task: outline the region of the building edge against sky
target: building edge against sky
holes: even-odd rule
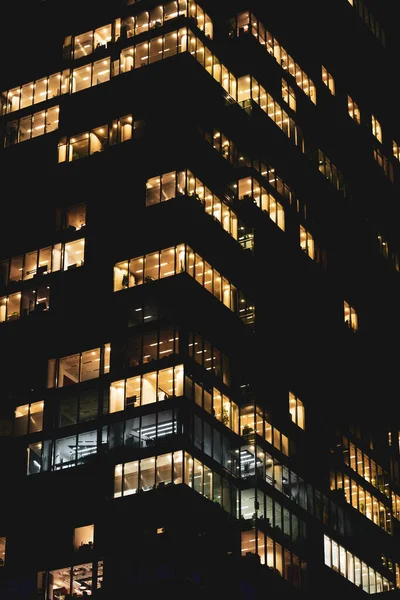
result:
[[[396,595],[400,585],[400,425],[397,392],[400,280],[399,216],[400,124],[396,93],[396,9],[371,0],[342,0],[320,3],[200,0],[71,2],[44,0],[3,8],[7,29],[0,44],[5,61],[0,71],[0,167],[3,174],[2,233],[0,240],[0,344],[3,352],[0,385],[0,471],[3,483],[0,522],[0,598],[7,600],[63,600],[86,596],[107,600],[135,595],[253,599],[272,593],[276,598],[375,594]],[[15,36],[22,17],[31,33]]]

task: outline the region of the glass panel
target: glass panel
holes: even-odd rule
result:
[[[171,483],[172,479],[172,454],[162,455],[157,457],[156,470],[156,483],[158,486],[165,485]]]
[[[68,158],[69,162],[88,156],[89,150],[89,133],[84,133],[71,138],[69,146]]]
[[[64,271],[70,268],[82,266],[84,261],[84,252],[85,240],[81,239],[74,242],[71,242],[65,245],[64,256]]]
[[[105,125],[92,130],[90,133],[90,154],[94,154],[94,153],[103,151],[108,142],[108,126]]]
[[[124,495],[128,495],[136,493],[138,488],[138,471],[139,461],[133,461],[135,462],[126,463],[124,466],[124,470],[123,493]]]
[[[140,461],[140,488],[145,491],[153,489],[155,482],[155,458],[148,458]]]
[[[76,354],[67,357],[61,358],[59,362],[58,387],[62,387],[74,384],[79,382],[79,369],[80,355]]]
[[[77,456],[78,464],[83,462],[88,456],[97,452],[97,430],[84,433],[78,435]]]
[[[22,86],[21,101],[21,106],[20,104],[21,109],[32,105],[33,101],[33,90],[34,86],[32,82]]]
[[[151,403],[156,402],[157,398],[157,375],[155,372],[143,375],[142,382],[142,405]]]
[[[72,569],[72,597],[77,596],[92,595],[92,578],[93,574],[92,569],[92,563],[88,563],[75,566]]]
[[[120,141],[123,142],[130,140],[132,137],[133,130],[132,121],[132,116],[128,115],[129,116],[122,117],[120,120]]]
[[[126,380],[126,397],[125,402],[126,406],[139,406],[140,402],[140,376],[136,377],[132,377]]]
[[[73,70],[72,81],[72,93],[74,93],[91,87],[91,74],[92,66],[88,65]]]
[[[30,433],[42,430],[43,426],[43,416],[44,402],[40,401],[32,404],[30,406],[29,429]]]
[[[154,252],[146,255],[145,260],[145,284],[155,280],[159,279],[159,272],[160,252]]]
[[[110,58],[104,59],[106,60],[96,61],[93,65],[93,86],[106,82],[110,80]]]
[[[7,320],[9,321],[19,319],[20,315],[21,293],[16,293],[8,295],[7,314]]]
[[[169,248],[161,251],[160,264],[160,278],[171,276],[175,274],[175,248]],[[164,186],[162,189],[164,193]]]
[[[136,285],[139,285],[143,283],[143,268],[144,258],[135,258],[130,261],[129,268],[129,287]]]
[[[110,405],[109,412],[112,413],[124,410],[125,387],[125,383],[122,379],[121,381],[113,382],[110,387]]]
[[[37,251],[35,251],[25,255],[25,259],[23,275],[23,279],[25,280],[33,278],[33,277],[36,273],[37,261],[38,255]]]
[[[49,572],[49,596],[48,600],[64,600],[66,596],[70,593],[71,577],[71,572],[70,567],[66,568],[55,570]]]
[[[24,118],[21,118],[19,125],[19,136],[18,141],[21,142],[25,141],[31,138],[32,134],[32,116],[28,116]]]

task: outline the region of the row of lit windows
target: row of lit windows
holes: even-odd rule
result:
[[[0,285],[4,286],[12,282],[25,281],[31,279],[35,276],[62,270],[67,270],[73,267],[78,267],[84,265],[85,239],[80,239],[72,242],[60,243],[34,251],[6,260],[0,261]]]
[[[237,101],[245,108],[248,101],[252,100],[265,112],[290,140],[304,152],[304,139],[301,131],[295,122],[270,94],[267,93],[264,87],[260,85],[254,77],[250,76],[244,76],[237,79]]]
[[[58,144],[58,162],[72,161],[78,159],[91,155],[97,152],[102,152],[106,147],[127,141],[132,139],[133,132],[138,126],[137,122],[132,123],[132,115],[129,115],[113,120],[111,124],[102,125],[89,131],[69,137],[62,137]]]
[[[318,166],[319,170],[330,182],[337,190],[341,192],[346,196],[346,188],[344,182],[342,173],[339,170],[322,151],[318,148]]]
[[[299,87],[310,99],[316,105],[316,89],[313,82],[299,66],[278,41],[265,28],[261,21],[256,18],[254,14],[251,14],[247,11],[237,15],[236,22],[236,35],[240,36],[243,33],[251,32],[251,33],[278,63],[283,69],[288,71],[295,79],[296,83]]]
[[[178,31],[172,32],[151,40],[123,50],[120,55],[120,61],[113,62],[113,76],[147,65],[180,53],[189,52],[212,76],[235,101],[237,97],[237,79],[211,52],[204,43],[199,40],[188,28],[180,28]]]
[[[116,19],[113,23],[73,36],[67,36],[64,41],[63,48],[63,58],[75,60],[84,57],[101,48],[107,48],[108,43],[131,38],[144,32],[153,30],[163,26],[167,22],[180,16],[196,19],[196,26],[212,39],[213,26],[210,18],[199,5],[192,1],[180,0],[166,3],[165,5],[160,5],[148,11],[142,12],[136,15]]]
[[[184,369],[182,364],[178,366],[151,372],[126,379],[113,382],[110,386],[110,397],[109,412],[112,413],[122,411],[126,408],[145,405],[166,400],[171,397],[182,396],[184,393]]]
[[[244,479],[257,475],[289,499],[312,515],[321,522],[333,529],[339,531],[341,535],[351,535],[352,527],[348,513],[313,486],[305,482],[303,478],[299,476],[275,458],[258,447],[250,446],[241,447],[240,455],[241,461],[241,475]]]
[[[298,213],[299,211],[299,202],[295,197],[291,189],[276,173],[275,168],[269,166],[263,161],[257,159],[252,161],[240,152],[237,149],[233,141],[228,139],[223,133],[214,129],[211,134],[206,131],[202,132],[206,140],[232,164],[236,167],[242,166],[253,167],[257,170],[280,195],[288,201],[290,205],[294,205]]]
[[[298,479],[297,475],[289,470],[281,461],[262,449],[260,446],[248,445],[240,447],[240,474],[243,479],[252,479],[256,476],[267,482],[271,486],[292,500],[294,500],[294,496],[298,491],[297,487],[298,483]],[[282,452],[288,456],[288,448],[283,448]]]
[[[377,525],[389,533],[392,531],[391,516],[390,509],[386,507],[383,503],[379,501],[354,480],[350,478],[342,473],[331,473],[331,490],[343,490],[346,501],[356,509]]]
[[[0,323],[17,320],[21,317],[27,316],[32,313],[36,314],[49,309],[49,286],[42,285],[35,289],[30,289],[20,292],[8,295],[0,298]]]
[[[206,212],[219,221],[224,230],[231,234],[234,239],[238,240],[238,220],[236,215],[225,202],[213,194],[209,188],[205,186],[202,182],[189,171],[174,171],[149,179],[146,183],[146,206],[166,201],[181,195],[186,195],[191,196],[198,200],[203,206]]]
[[[210,414],[217,420],[237,434],[239,433],[239,410],[238,405],[225,394],[221,393],[220,390],[215,387],[207,389],[203,383],[198,383],[186,375],[185,380],[185,396],[190,399],[194,400],[197,405]]]
[[[49,133],[58,129],[59,123],[59,107],[57,106],[24,117],[20,119],[6,123],[4,137],[4,147],[11,146],[36,137]]]
[[[179,332],[173,327],[159,330],[130,338],[127,345],[127,367],[136,366],[165,358],[173,354],[179,354]]]
[[[358,318],[357,314],[355,310],[350,304],[345,301],[344,302],[344,321],[347,326],[352,330],[355,332],[358,330]]]
[[[109,343],[97,348],[65,357],[49,359],[48,364],[48,375],[47,388],[59,388],[81,382],[97,378],[102,374],[108,373],[110,369],[110,362],[111,346]]]
[[[30,475],[48,471],[55,471],[74,467],[85,464],[91,456],[97,453],[99,444],[107,444],[107,428],[103,427],[101,431],[101,440],[98,439],[98,433],[97,429],[55,440],[47,440],[30,444],[27,449],[27,474]]]
[[[239,412],[237,404],[213,386],[209,391],[194,381],[189,376],[184,377],[184,369],[183,364],[173,367],[144,374],[111,383],[109,412],[112,413],[125,410],[129,406],[133,407],[163,401],[171,397],[186,396],[189,400],[193,400],[207,412],[213,416],[236,433],[239,429]]]
[[[223,380],[224,384],[229,386],[231,383],[231,372],[229,359],[214,346],[212,345],[200,335],[192,332],[189,336],[189,356],[194,358],[195,361],[207,370],[212,372]]]
[[[108,446],[110,450],[121,447],[140,448],[153,447],[157,442],[161,440],[165,441],[169,436],[182,432],[182,425],[177,423],[177,410],[168,410],[164,411],[109,424],[108,429]]]
[[[388,497],[390,497],[390,493],[388,481],[388,473],[364,452],[358,448],[344,436],[342,439],[343,446],[344,462],[353,470]]]
[[[181,273],[186,272],[211,293],[228,308],[236,313],[240,307],[237,300],[238,293],[236,288],[225,278],[205,261],[186,244],[165,249],[118,263],[114,267],[114,291],[118,291]],[[246,301],[240,297],[240,302]]]
[[[49,600],[63,600],[77,596],[79,597],[95,595],[97,590],[102,587],[103,577],[103,560],[66,567],[49,571],[43,571],[38,573],[37,580],[37,597]]]
[[[58,97],[61,94],[69,93],[70,89],[70,68],[58,73],[52,75],[33,82],[28,83],[0,94],[0,115],[7,114],[50,99]]]
[[[301,132],[294,122],[270,95],[253,78],[243,77],[237,80],[235,76],[227,70],[202,42],[187,28],[182,28],[177,32],[173,32],[126,49],[121,52],[120,61],[113,61],[112,68],[112,77],[117,75],[176,54],[189,51],[196,59],[222,86],[236,101],[243,102],[251,98],[256,102],[296,145],[303,147],[303,140]],[[72,77],[72,84],[62,93],[74,93],[110,80],[110,57],[73,70]],[[17,95],[19,101],[19,91]]]
[[[375,19],[368,7],[364,4],[363,0],[347,0],[358,12],[358,13],[361,18],[381,43],[384,47],[386,42],[385,33],[384,29],[380,25]]]
[[[373,152],[374,159],[383,170],[385,174],[389,179],[394,184],[394,179],[393,166],[389,159],[383,154],[379,148],[375,148]]]
[[[349,551],[324,534],[324,560],[326,565],[334,570],[358,587],[362,588],[364,592],[371,594],[378,593],[391,590],[392,585],[388,580]]]
[[[256,529],[241,532],[241,552],[243,557],[249,554],[259,555],[261,564],[266,565],[276,573],[297,587],[303,587],[306,583],[306,563],[300,560],[298,556],[288,550],[261,531]]]
[[[73,70],[68,69],[0,93],[0,115],[7,114],[59,96],[59,95],[73,93],[104,82],[110,80],[110,56]],[[187,30],[180,29],[180,37],[182,42],[177,49],[177,32],[165,36],[164,58],[187,50]],[[149,58],[149,43],[138,44],[136,68],[149,63],[144,61]],[[129,65],[124,65],[126,50],[121,55],[121,72],[133,69],[133,61],[129,61]],[[113,61],[112,76],[120,74],[119,61]],[[156,52],[160,51],[160,42],[161,38],[157,38],[157,43],[152,42],[152,48],[157,48]],[[103,44],[109,35],[103,32]]]
[[[274,499],[261,491],[252,488],[240,491],[240,516],[244,519],[259,519],[264,521],[269,527],[273,527],[280,530],[286,535],[291,538],[293,542],[306,539],[306,523],[291,511],[286,508]]]
[[[267,191],[267,189],[260,185],[256,179],[252,177],[239,180],[234,186],[234,190],[237,191],[237,199],[242,200],[248,198],[253,200],[261,210],[266,211],[271,220],[278,225],[279,229],[285,230],[285,214],[283,206],[276,200],[274,196]]]
[[[174,435],[182,433],[183,425],[178,419],[178,410],[169,410],[130,419],[110,424],[108,428],[108,446],[110,450],[121,447],[143,448],[152,447],[159,441],[164,441]],[[238,472],[238,457],[232,448],[232,443],[228,437],[210,425],[207,421],[200,419],[197,415],[193,415],[193,426],[190,432],[190,437],[194,445],[236,476]]]
[[[237,490],[224,478],[196,459],[192,458],[188,453],[181,450],[175,452],[116,465],[114,481],[114,498],[135,494],[140,490],[144,492],[149,491],[161,486],[183,483],[213,502],[218,503],[228,512],[236,516],[237,508]]]
[[[267,420],[265,411],[262,408],[255,404],[251,404],[240,408],[240,433],[245,436],[253,434],[255,432],[273,446],[287,456],[289,456],[289,441],[287,436],[280,432],[277,428],[272,426]]]

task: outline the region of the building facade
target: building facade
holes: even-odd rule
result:
[[[0,523],[0,598],[7,600],[59,600],[87,596],[110,599],[170,594],[174,597],[258,599],[269,593],[281,598],[392,593],[400,587],[400,425],[397,398],[400,280],[399,235],[400,125],[395,93],[396,8],[365,0],[307,3],[211,0],[137,0],[59,3],[46,0],[5,7],[6,30],[0,46],[6,59],[0,73],[0,167],[3,174],[2,231],[0,242],[0,342],[2,350],[0,393],[1,502]],[[22,19],[29,25],[30,35],[15,36]]]

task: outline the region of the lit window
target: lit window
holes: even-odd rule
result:
[[[400,147],[393,139],[393,154],[398,161],[400,161]]]
[[[47,387],[50,388],[56,387],[60,388],[81,382],[97,378],[102,374],[108,373],[110,368],[110,362],[111,346],[109,343],[102,346],[102,347],[56,359],[49,359],[48,364],[48,380]]]
[[[0,537],[0,568],[4,566],[5,562],[6,541],[6,537]]]
[[[303,251],[306,252],[311,259],[315,260],[315,247],[314,240],[311,234],[300,224],[300,246]]]
[[[382,129],[381,125],[374,115],[371,116],[372,128],[372,132],[373,134],[380,143],[382,143]]]
[[[13,432],[15,436],[24,435],[38,431],[41,431],[43,427],[43,417],[44,401],[36,402],[35,403],[18,406],[15,410],[14,430]]]
[[[349,95],[348,98],[348,113],[352,119],[356,121],[357,125],[361,123],[361,119],[360,110],[358,106],[352,99]]]
[[[335,95],[335,85],[334,80],[332,76],[326,69],[324,66],[321,67],[322,71],[322,79],[323,83],[327,86],[332,95]]]
[[[291,392],[289,392],[289,411],[292,421],[302,429],[305,430],[305,410],[303,402],[296,396]]]
[[[87,550],[93,549],[94,537],[94,524],[80,527],[74,529],[74,536],[73,543],[74,551]]]
[[[345,301],[344,302],[344,321],[347,326],[354,331],[358,331],[358,319],[357,314],[354,308],[351,306]]]

